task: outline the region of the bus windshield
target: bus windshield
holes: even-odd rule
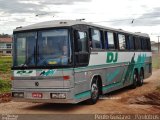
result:
[[[19,67],[24,66],[22,67],[37,66],[52,66],[67,65],[68,63],[70,54],[69,39],[68,29],[53,29],[51,30],[44,30],[36,32],[30,32],[20,33],[16,33],[14,36],[14,53],[13,66],[16,67],[16,66]]]

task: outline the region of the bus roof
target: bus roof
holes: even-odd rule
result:
[[[116,29],[112,28],[99,25],[94,24],[89,22],[86,22],[78,20],[52,20],[54,21],[50,21],[42,22],[30,25],[22,27],[16,27],[18,28],[14,29],[14,32],[18,31],[31,30],[36,29],[47,28],[58,27],[62,27],[66,26],[64,27],[76,25],[80,24],[87,25],[100,28],[103,29],[112,30],[118,32],[126,33],[136,35],[145,37],[149,37],[149,35],[145,33],[136,32],[136,33],[125,31],[121,29]]]

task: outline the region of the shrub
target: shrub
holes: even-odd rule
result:
[[[11,88],[11,81],[7,80],[0,80],[0,93],[7,92],[9,92]]]

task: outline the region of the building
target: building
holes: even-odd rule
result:
[[[4,38],[0,38],[0,54],[3,55],[12,55],[12,38],[10,37],[4,37],[6,38],[2,37]]]

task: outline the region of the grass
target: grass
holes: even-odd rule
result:
[[[0,93],[10,92],[11,88],[11,81],[7,80],[0,80]]]
[[[11,83],[10,79],[11,75],[11,71],[12,57],[10,56],[0,56],[0,93],[10,92],[11,87]]]
[[[160,69],[160,55],[157,54],[153,54],[152,57],[152,65],[153,69]]]
[[[10,68],[11,70],[12,58],[9,56],[0,56],[0,73],[1,73],[5,74],[6,72],[9,73],[11,71]]]

